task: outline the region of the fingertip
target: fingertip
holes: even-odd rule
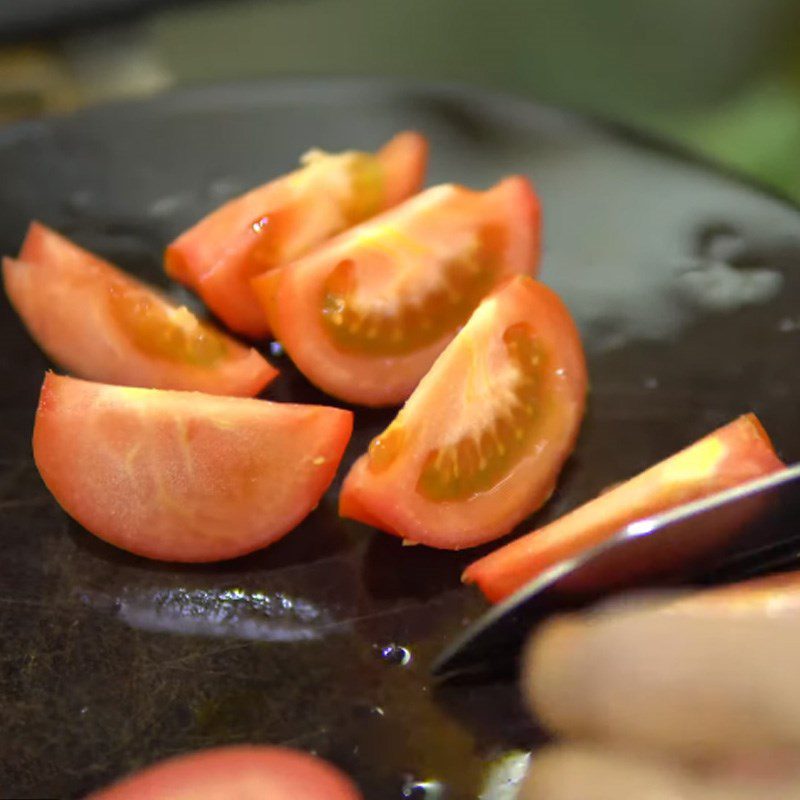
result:
[[[523,695],[529,708],[540,723],[554,732],[574,731],[574,726],[580,722],[575,710],[581,706],[584,687],[581,650],[588,624],[576,616],[558,618],[544,625],[528,642],[523,653],[521,676]]]

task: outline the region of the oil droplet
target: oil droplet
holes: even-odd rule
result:
[[[252,223],[251,227],[254,233],[259,234],[263,232],[265,228],[269,227],[270,221],[270,216],[263,216]]]
[[[272,341],[269,345],[269,350],[270,354],[274,357],[281,357],[286,353],[281,343],[277,341]]]
[[[373,645],[373,648],[381,659],[392,665],[404,666],[410,663],[412,659],[412,654],[408,648],[392,643],[382,645]]]
[[[408,775],[404,781],[402,788],[402,797],[411,800],[444,800],[445,796],[445,787],[441,782],[434,780],[424,781],[420,781]]]
[[[778,324],[778,330],[782,333],[791,333],[800,331],[800,316],[793,318],[789,317],[785,317],[780,320]]]
[[[88,706],[84,706],[80,708],[79,712],[80,716],[85,716],[88,712]]]
[[[659,382],[657,378],[651,376],[644,379],[644,387],[648,389],[655,389],[659,387]]]

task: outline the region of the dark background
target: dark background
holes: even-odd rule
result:
[[[292,74],[341,74],[392,75],[468,81],[596,112],[665,134],[756,176],[793,195],[800,196],[800,26],[800,4],[792,0],[510,0],[208,0],[2,0],[0,10],[0,115],[8,118],[70,108],[110,98],[157,92],[170,86],[224,79]]]

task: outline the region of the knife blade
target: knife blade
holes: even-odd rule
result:
[[[503,602],[491,608],[448,645],[431,666],[432,675],[439,677],[499,671],[512,664],[521,646],[534,627],[553,614],[584,608],[601,598],[633,589],[702,587],[732,582],[800,565],[800,463],[779,472],[627,525],[601,544],[559,564],[536,577]]]

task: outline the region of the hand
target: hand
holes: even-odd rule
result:
[[[520,800],[784,800],[800,798],[800,609],[795,601],[783,604],[774,602],[744,603],[689,601],[652,606],[643,604],[558,620],[544,627],[528,646],[523,674],[525,695],[538,718],[552,732],[573,741],[533,755]]]

